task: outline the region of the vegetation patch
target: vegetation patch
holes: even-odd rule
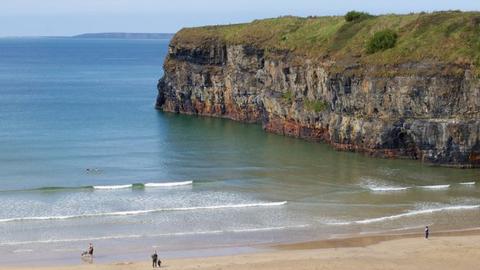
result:
[[[288,90],[288,91],[282,94],[282,98],[285,102],[292,103],[294,100],[294,93],[292,91]]]
[[[349,11],[351,12],[346,13],[345,17],[345,21],[350,22],[360,21],[366,19],[374,17],[370,14],[365,12],[353,11]]]
[[[318,113],[323,111],[327,109],[329,105],[329,104],[327,101],[323,100],[308,100],[304,101],[304,107],[309,111],[315,112]]]
[[[398,36],[394,31],[390,29],[386,29],[386,30],[379,31],[374,34],[367,43],[367,53],[371,54],[377,52],[382,51],[395,47],[395,45],[397,41]]]
[[[392,65],[405,63],[426,61],[440,63],[451,63],[467,66],[471,65],[480,68],[480,12],[467,12],[445,11],[447,12],[417,13],[402,15],[390,14],[386,15],[372,16],[365,20],[365,15],[350,14],[347,21],[346,16],[308,17],[304,18],[291,16],[260,20],[256,20],[250,23],[219,26],[212,26],[192,28],[185,28],[176,34],[171,45],[194,52],[201,50],[210,51],[213,45],[249,45],[265,52],[265,58],[286,57],[293,55],[297,56],[301,59],[319,59],[324,62],[331,61],[347,66],[354,64],[362,66],[377,65]],[[372,33],[384,31],[389,28],[393,33],[384,33],[379,37],[372,37]],[[359,17],[364,19],[354,19]]]

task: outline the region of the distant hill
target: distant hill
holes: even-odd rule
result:
[[[88,33],[72,36],[72,38],[100,38],[121,39],[169,39],[171,38],[175,35],[171,33],[122,33],[116,32],[114,33]]]

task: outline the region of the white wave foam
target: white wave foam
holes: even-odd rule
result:
[[[343,222],[328,222],[324,224],[329,225],[350,225],[354,223],[355,223],[355,221],[349,222],[350,221],[347,221]]]
[[[145,183],[144,186],[147,187],[172,187],[179,186],[192,185],[193,183],[193,181],[184,181],[182,182],[178,182],[160,183]]]
[[[131,184],[127,184],[125,185],[114,185],[98,186],[93,186],[94,189],[103,190],[108,190],[121,189],[132,188],[133,185]]]
[[[62,220],[78,218],[101,217],[116,216],[120,216],[139,215],[158,212],[171,211],[183,211],[206,210],[219,209],[240,208],[263,207],[279,206],[287,204],[286,200],[281,202],[254,203],[246,204],[234,204],[226,205],[204,206],[187,207],[173,208],[164,208],[144,210],[123,211],[102,213],[98,213],[78,215],[52,216],[28,217],[14,218],[0,219],[0,223],[10,222],[27,221],[34,221],[57,220]]]
[[[464,182],[460,183],[460,185],[474,185],[477,183],[475,182]]]
[[[367,189],[373,192],[393,192],[404,191],[410,188],[411,187],[406,187],[390,185],[389,183],[382,180],[378,180],[369,178],[363,178],[361,185],[362,187]]]
[[[274,231],[279,230],[296,229],[309,227],[311,225],[306,224],[304,225],[287,226],[271,227],[257,228],[243,229],[239,229],[228,231],[229,232],[239,233],[248,232],[255,232]]]
[[[29,253],[35,251],[32,249],[17,249],[12,251],[14,252],[12,253]]]
[[[22,245],[43,244],[57,243],[74,242],[82,242],[93,241],[108,240],[123,239],[146,238],[157,237],[180,236],[202,235],[211,234],[233,233],[250,232],[256,232],[267,231],[282,230],[298,228],[303,228],[311,226],[307,224],[305,225],[287,226],[258,228],[244,229],[222,230],[203,231],[185,232],[176,232],[160,234],[142,235],[122,235],[112,236],[94,237],[84,238],[62,239],[55,239],[43,240],[29,241],[7,242],[0,243],[0,246]]]
[[[340,222],[328,223],[328,225],[344,225],[359,224],[363,224],[376,223],[389,220],[394,220],[406,217],[414,216],[419,215],[428,214],[445,211],[465,210],[469,210],[476,209],[480,208],[480,205],[459,205],[457,206],[450,206],[439,208],[415,210],[400,214],[375,218],[361,220],[346,222]]]
[[[28,241],[6,242],[0,242],[0,246],[22,245],[40,244],[61,243],[75,242],[90,241],[109,240],[120,239],[139,238],[143,236],[141,235],[121,235],[119,236],[112,236],[96,237],[84,238],[62,239],[52,239],[44,240]]]
[[[157,237],[174,236],[184,236],[197,235],[214,234],[218,234],[223,233],[226,231],[218,230],[213,230],[211,231],[203,231],[185,232],[178,232],[170,233],[158,234],[148,235],[148,237]]]
[[[433,185],[419,186],[417,187],[424,189],[446,189],[450,188],[450,185],[446,184],[448,185]]]
[[[424,224],[426,225],[412,226],[405,227],[393,229],[389,230],[392,231],[405,231],[409,230],[420,229],[425,228],[425,226],[432,226],[432,224]],[[379,233],[383,232],[381,231],[377,232]]]
[[[371,191],[376,192],[389,192],[400,191],[404,191],[410,189],[410,187],[397,187],[391,186],[375,187],[372,186],[368,187]]]

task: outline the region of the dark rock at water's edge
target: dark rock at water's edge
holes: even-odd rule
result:
[[[350,45],[338,44],[348,48],[341,50],[333,46],[313,54],[308,53],[316,48],[295,44],[296,48],[282,42],[288,35],[281,31],[271,36],[254,36],[262,29],[261,20],[251,24],[181,30],[172,40],[164,67],[165,73],[158,85],[157,108],[171,112],[220,117],[251,123],[261,123],[266,131],[300,138],[327,142],[337,149],[361,152],[377,157],[414,159],[445,166],[464,167],[480,167],[480,81],[476,66],[467,59],[447,59],[457,55],[440,40],[438,44],[430,44],[432,53],[419,58],[416,54],[422,47],[412,47],[411,52],[401,47],[409,32],[421,27],[432,17],[432,24],[438,25],[444,22],[435,13],[399,16],[399,26],[405,20],[405,29],[399,29],[399,48],[369,56],[356,42],[361,45],[364,39],[354,36],[363,32],[362,28],[356,29]],[[480,13],[447,13],[453,18],[467,16],[467,22],[473,23],[473,31],[480,33]],[[367,22],[384,17],[377,17],[361,23],[363,27],[380,27],[376,22]],[[328,20],[324,18],[296,18],[300,20]],[[337,36],[328,39],[334,46]],[[280,35],[278,44],[270,41]],[[421,33],[412,32],[419,41]],[[444,55],[435,56],[436,49]],[[254,27],[256,32],[245,32]]]

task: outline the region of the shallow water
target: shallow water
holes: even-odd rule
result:
[[[26,257],[39,263],[63,261],[79,262],[78,254],[91,242],[97,246],[97,261],[146,258],[153,248],[168,256],[211,253],[240,252],[249,249],[238,247],[260,246],[276,243],[328,238],[349,234],[421,230],[426,224],[433,230],[478,227],[480,218],[480,171],[432,167],[414,161],[375,159],[352,153],[334,151],[328,146],[265,133],[260,126],[237,123],[229,120],[169,114],[154,110],[157,80],[162,74],[161,68],[169,41],[150,40],[0,39],[0,211],[0,265],[21,264]]]

